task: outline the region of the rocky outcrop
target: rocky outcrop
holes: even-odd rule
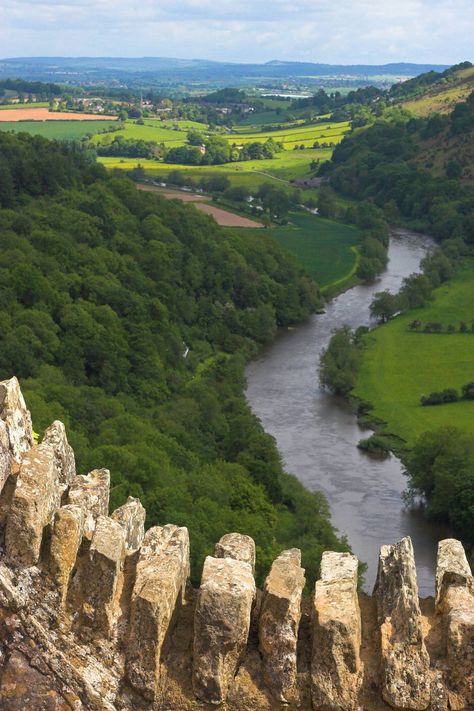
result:
[[[249,563],[227,557],[219,559],[208,556],[205,561],[196,607],[194,626],[193,671],[193,688],[198,697],[207,703],[219,704],[225,701],[229,688],[245,650],[248,638],[252,605],[256,592],[252,570]]]
[[[273,563],[271,570],[265,582],[259,620],[259,645],[263,660],[265,681],[275,698],[286,703],[296,702],[298,697],[297,683],[297,647],[299,626],[301,617],[301,602],[305,579],[304,571],[301,565],[301,552],[297,548],[282,552]]]
[[[450,708],[456,710],[474,708],[474,580],[462,544],[453,538],[439,542],[436,579],[436,606],[438,614],[442,616],[447,659]]]
[[[381,547],[377,580],[374,592],[380,627],[382,694],[385,701],[396,709],[413,709],[419,711],[427,709],[430,702],[429,658],[423,637],[414,555],[411,539],[407,537],[394,545],[385,545]]]
[[[29,450],[34,444],[32,424],[30,414],[26,406],[17,378],[13,378],[6,380],[0,382],[0,419],[5,423],[6,431],[8,435],[9,447],[13,460],[20,464],[23,454]]]
[[[44,528],[51,523],[53,514],[60,504],[60,492],[53,448],[46,444],[34,445],[23,457],[7,520],[5,539],[7,555],[16,562],[25,565],[35,565],[39,560]]]
[[[110,485],[110,472],[106,469],[95,469],[87,475],[79,475],[74,477],[70,484],[68,499],[68,503],[79,506],[84,512],[85,516],[84,521],[84,536],[91,540],[94,531],[97,519],[108,514]]]
[[[121,525],[107,516],[99,516],[93,535],[83,577],[82,586],[84,596],[83,615],[84,622],[97,636],[110,637],[114,635],[121,589],[123,582],[123,566],[125,555],[125,531]]]
[[[358,708],[358,696],[362,680],[362,664],[360,655],[361,639],[361,616],[357,593],[358,569],[358,561],[356,557],[348,553],[325,552],[322,557],[321,568],[321,578],[316,582],[314,599],[313,622],[313,643],[311,673],[311,682],[313,706],[326,711],[351,711]]]
[[[128,551],[137,550],[142,544],[145,533],[144,527],[145,523],[146,511],[139,500],[132,497],[128,497],[127,502],[112,513],[112,519],[116,521],[123,527],[125,534],[125,546]]]
[[[129,636],[127,644],[127,672],[130,682],[147,698],[153,700],[158,693],[160,676],[160,661],[163,644],[172,623],[176,607],[184,600],[187,581],[189,574],[189,539],[187,529],[170,525],[162,527],[155,527],[147,530],[140,552],[137,567],[135,584],[132,593]]]
[[[200,589],[189,585],[189,541],[187,529],[172,525],[153,527],[144,534],[145,511],[138,500],[131,498],[108,517],[109,471],[101,469],[76,477],[74,459],[63,425],[57,421],[47,430],[41,444],[33,446],[29,416],[15,379],[2,384],[3,409],[0,415],[0,547],[0,619],[0,709],[7,711],[195,711],[222,703],[226,711],[273,711],[284,702],[301,711],[381,711],[386,708],[455,711],[474,709],[474,582],[461,543],[450,539],[439,543],[436,599],[423,600],[420,613],[412,546],[409,538],[381,549],[378,579],[373,598],[356,594],[357,560],[349,554],[325,552],[313,600],[301,595],[305,579],[298,550],[284,551],[274,562],[262,592],[256,593],[254,580],[255,548],[252,538],[236,532],[223,536],[205,562]],[[362,612],[362,644],[359,602]]]
[[[255,558],[256,560],[255,545],[253,539],[249,536],[238,533],[231,533],[223,535],[215,547],[214,558],[230,558],[248,563],[251,567],[253,574],[255,571]]]

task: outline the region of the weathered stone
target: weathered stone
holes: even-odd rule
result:
[[[135,584],[133,589],[131,603],[129,637],[126,655],[127,674],[130,681],[146,698],[154,699],[158,691],[160,671],[160,658],[163,644],[168,631],[172,627],[174,611],[184,597],[184,593],[189,575],[189,537],[187,529],[171,525],[150,528],[145,535],[138,559]]]
[[[251,564],[230,558],[221,559],[206,557],[195,612],[193,670],[193,688],[198,697],[208,703],[219,704],[225,701],[229,686],[235,675],[247,644],[252,604],[256,593]]]
[[[64,604],[66,597],[71,573],[75,565],[78,551],[81,544],[83,532],[84,512],[79,506],[67,505],[57,510],[54,519],[50,548],[51,566],[51,571],[59,588],[61,603]]]
[[[296,681],[297,677],[297,645],[299,625],[301,617],[301,601],[305,580],[304,571],[301,567],[301,552],[297,548],[282,552],[274,562],[265,583],[259,623],[259,645],[263,659],[265,681],[275,697],[279,700],[289,703],[295,701],[297,697]]]
[[[0,494],[11,472],[12,458],[10,448],[10,444],[7,427],[4,421],[0,419]]]
[[[38,563],[44,528],[51,523],[54,512],[60,506],[60,493],[53,450],[49,445],[41,444],[33,447],[24,455],[18,475],[16,486],[7,520],[5,542],[8,556],[25,565],[32,565]]]
[[[217,558],[230,558],[249,563],[254,574],[255,571],[255,562],[256,558],[255,549],[255,543],[251,537],[243,534],[235,533],[230,533],[221,537],[215,548],[214,556]]]
[[[454,539],[447,539],[439,542],[436,578],[436,604],[438,613],[443,614],[447,658],[449,671],[448,676],[450,704],[451,709],[474,708],[474,580],[462,544]]]
[[[0,687],[0,708],[4,711],[71,711],[71,707],[54,687],[53,680],[44,675],[30,665],[27,659],[19,651],[14,651],[9,658],[1,678]]]
[[[127,502],[122,506],[118,508],[113,512],[111,518],[121,524],[125,532],[125,545],[128,550],[136,550],[141,546],[144,536],[144,527],[146,512],[139,499],[128,497]]]
[[[394,545],[385,545],[381,547],[377,580],[374,591],[380,627],[381,655],[382,694],[385,701],[396,708],[421,711],[427,708],[430,702],[429,659],[423,638],[413,549],[411,539],[407,537]]]
[[[60,483],[64,488],[72,482],[76,474],[75,459],[74,453],[72,448],[68,442],[65,429],[64,424],[57,419],[45,431],[42,441],[44,444],[48,444],[53,448],[58,472],[58,479]]]
[[[19,463],[22,459],[22,455],[30,449],[34,443],[31,416],[26,406],[17,378],[13,378],[6,380],[0,382],[0,418],[5,422],[8,433],[10,449],[13,459]]]
[[[79,506],[83,509],[85,514],[84,527],[84,536],[90,540],[94,531],[97,520],[99,516],[107,516],[108,512],[110,487],[110,472],[106,469],[95,469],[87,475],[79,475],[74,477],[71,483],[68,495],[68,503]]]
[[[83,611],[88,624],[97,635],[105,637],[113,636],[118,609],[121,587],[123,580],[123,566],[125,555],[125,532],[121,525],[107,516],[98,516],[90,547],[88,560],[84,570],[83,591],[85,600]]]
[[[316,582],[313,615],[313,641],[311,675],[311,689],[314,708],[326,711],[351,711],[358,708],[358,695],[362,679],[362,664],[360,656],[361,636],[361,616],[357,594],[358,562],[356,557],[348,553],[326,552],[322,555],[321,568],[321,578]]]

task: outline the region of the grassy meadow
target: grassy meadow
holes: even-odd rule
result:
[[[456,83],[438,86],[430,92],[418,98],[404,102],[402,103],[404,108],[417,116],[421,117],[430,115],[435,112],[443,114],[450,113],[459,102],[465,100],[474,89],[474,67],[472,67],[456,72]]]
[[[366,336],[367,349],[364,354],[363,362],[353,394],[372,403],[376,407],[371,414],[387,423],[385,431],[400,436],[410,445],[422,432],[446,425],[456,426],[474,435],[474,401],[465,401],[443,405],[424,407],[420,405],[420,396],[453,387],[460,391],[462,385],[474,379],[474,334],[428,334],[408,331],[408,324],[413,320],[441,322],[445,328],[449,323],[457,327],[462,319],[470,326],[474,316],[474,262],[470,262],[453,280],[435,291],[434,301],[422,309],[411,311],[378,328]]]
[[[271,235],[283,248],[297,257],[308,273],[324,291],[350,278],[355,268],[357,257],[355,247],[358,241],[358,230],[354,227],[302,212],[293,212],[289,214],[290,225],[265,229],[265,234]]]

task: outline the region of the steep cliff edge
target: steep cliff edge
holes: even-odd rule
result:
[[[187,529],[170,524],[144,530],[145,512],[139,501],[132,498],[109,516],[109,471],[102,469],[77,476],[73,452],[61,422],[52,423],[38,445],[34,441],[31,420],[16,378],[0,383],[0,708],[5,711],[191,711],[219,706],[229,711],[267,711],[284,708],[320,711],[376,711],[390,708],[441,711],[474,709],[474,581],[461,545],[452,539],[439,543],[436,598],[419,601],[413,550],[410,538],[381,548],[375,596],[357,595],[357,559],[346,553],[325,552],[313,598],[303,597],[305,575],[298,550],[283,551],[274,563],[262,591],[255,589],[255,547],[251,538],[234,532],[223,537],[205,562],[199,590],[189,585],[189,539]]]

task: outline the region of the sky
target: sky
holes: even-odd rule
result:
[[[241,62],[265,62],[273,59],[296,60],[343,64],[358,63],[376,64],[401,61],[448,64],[474,59],[474,0],[0,0],[0,57],[35,56],[151,56],[197,58]]]

